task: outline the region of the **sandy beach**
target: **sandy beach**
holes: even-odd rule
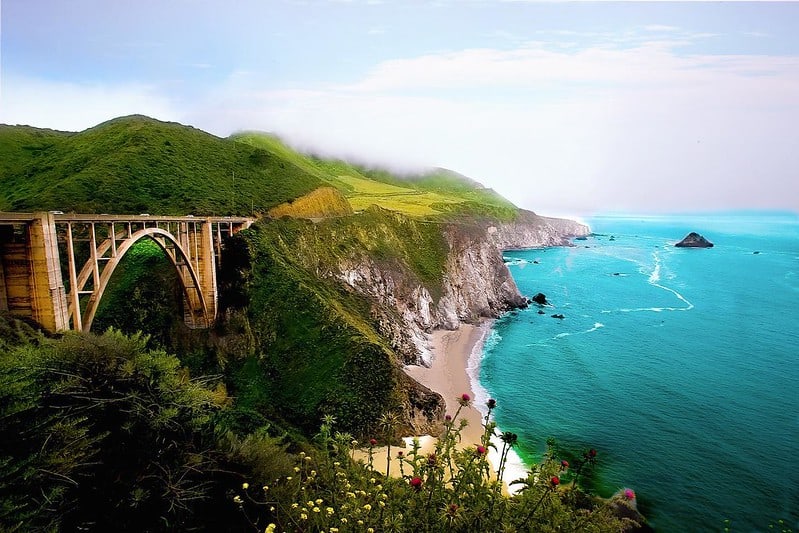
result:
[[[467,324],[461,324],[460,328],[454,331],[436,330],[431,335],[431,345],[433,356],[431,368],[414,365],[409,365],[404,368],[407,374],[426,386],[442,395],[446,401],[447,413],[454,416],[459,407],[458,400],[464,393],[469,394],[470,398],[475,399],[475,392],[472,388],[470,377],[467,372],[470,357],[476,345],[482,341],[490,327],[489,322],[478,326]],[[459,418],[467,421],[468,425],[461,433],[463,446],[467,446],[479,444],[483,433],[482,421],[483,415],[478,409],[471,405],[460,410]]]

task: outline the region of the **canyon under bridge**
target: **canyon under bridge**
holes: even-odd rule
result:
[[[217,311],[217,293],[216,272],[223,250],[224,238],[250,226],[254,219],[243,217],[201,217],[185,216],[64,214],[57,212],[17,213],[0,212],[0,310],[19,317],[32,319],[50,332],[69,330],[86,331],[90,329],[99,303],[115,269],[128,250],[141,239],[150,239],[159,245],[176,269],[184,295],[184,321],[191,328],[207,328],[213,324]]]

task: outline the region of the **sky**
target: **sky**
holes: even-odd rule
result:
[[[222,137],[244,130],[269,131],[301,150],[407,172],[433,167],[450,168],[492,188],[519,206],[545,214],[651,213],[737,209],[799,209],[799,2],[542,2],[511,0],[0,0],[0,122],[78,132],[120,115],[140,114],[190,125]]]

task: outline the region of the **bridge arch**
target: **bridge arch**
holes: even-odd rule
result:
[[[73,315],[73,320],[80,318],[82,331],[89,331],[102,297],[115,270],[128,251],[139,241],[149,238],[159,246],[175,268],[182,288],[189,315],[193,318],[195,327],[205,327],[213,321],[214,317],[209,315],[209,305],[202,290],[199,276],[192,263],[190,255],[170,232],[159,228],[151,227],[136,231],[115,246],[116,252],[108,261],[99,276],[99,280],[91,294],[81,318]],[[90,260],[81,270],[76,291],[81,292],[91,278],[93,270]],[[98,253],[106,251],[115,244],[109,236],[97,249]]]

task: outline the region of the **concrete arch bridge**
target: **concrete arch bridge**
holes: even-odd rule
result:
[[[207,328],[213,324],[217,313],[217,294],[216,271],[224,250],[224,239],[251,225],[254,219],[243,217],[201,217],[185,216],[64,214],[59,212],[16,213],[0,212],[0,309],[15,315],[32,319],[51,332],[69,330],[88,331],[109,281],[120,261],[135,243],[143,239],[150,239],[159,245],[176,269],[184,296],[184,320],[190,328]]]

